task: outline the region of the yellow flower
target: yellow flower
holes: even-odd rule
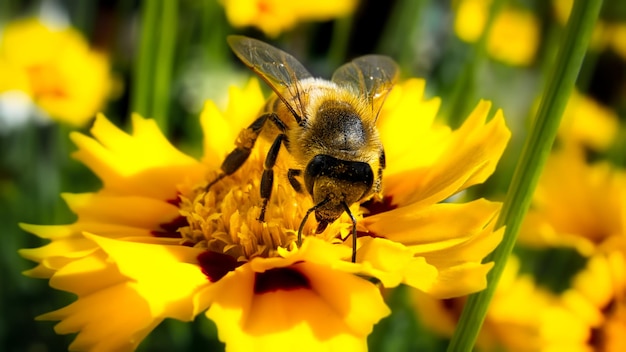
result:
[[[490,104],[482,101],[457,131],[433,122],[439,106],[439,99],[423,100],[425,82],[414,78],[394,87],[380,115],[380,133],[388,155],[382,199],[352,205],[351,210],[358,221],[357,261],[352,263],[351,219],[345,214],[314,237],[316,226],[313,218],[305,224],[302,247],[295,243],[297,228],[312,203],[310,197],[294,191],[286,178],[290,155],[280,154],[275,167],[276,180],[264,223],[258,221],[260,206],[259,183],[268,143],[259,139],[250,158],[239,170],[204,192],[207,182],[215,179],[224,156],[230,151],[239,131],[257,116],[265,101],[256,79],[243,90],[232,88],[225,112],[209,101],[200,117],[205,137],[203,161],[192,159],[169,144],[153,122],[134,115],[132,135],[123,132],[99,115],[88,137],[78,133],[70,135],[78,147],[75,157],[94,171],[103,181],[103,188],[96,193],[63,195],[78,220],[70,225],[22,225],[25,230],[52,241],[41,248],[22,250],[21,254],[39,264],[26,274],[49,279],[52,287],[74,293],[79,299],[69,305],[39,318],[60,321],[55,328],[58,333],[78,333],[70,349],[126,350],[135,348],[146,335],[166,317],[189,321],[203,312],[217,324],[220,339],[225,342],[228,350],[366,350],[366,338],[374,324],[389,313],[377,286],[366,278],[376,278],[385,288],[404,283],[436,297],[444,298],[467,294],[485,288],[485,275],[492,265],[480,262],[498,244],[503,230],[493,230],[500,204],[481,199],[463,204],[440,203],[455,193],[485,180],[492,172],[510,137],[500,110],[486,123]]]
[[[615,52],[619,54],[623,59],[626,59],[626,23],[616,23],[612,25],[612,34],[610,39],[611,43],[611,46]]]
[[[591,98],[583,95],[575,90],[570,97],[564,113],[558,133],[559,139],[565,143],[573,143],[585,146],[594,150],[606,150],[612,143],[617,133],[619,126],[619,122],[617,114],[609,108],[602,105]]]
[[[491,351],[587,351],[585,345],[590,335],[590,326],[587,320],[581,318],[556,296],[536,285],[531,276],[518,274],[519,268],[519,260],[513,256],[508,261],[491,303],[476,345],[482,350]],[[437,300],[419,292],[414,292],[413,301],[416,311],[425,325],[432,331],[445,336],[451,336],[466,300],[465,297],[445,300]]]
[[[108,59],[102,54],[91,50],[83,37],[76,31],[70,28],[56,29],[48,27],[38,19],[33,18],[15,21],[4,28],[0,42],[0,93],[17,90],[27,93],[36,104],[56,120],[76,126],[80,126],[87,123],[103,105],[110,92],[111,82]]]
[[[510,7],[504,7],[496,17],[487,41],[487,50],[490,56],[495,59],[514,66],[526,66],[533,62],[538,45],[540,31],[538,21],[531,11]],[[484,30],[491,4],[491,0],[460,0],[455,18],[454,30],[457,35],[463,41],[472,43],[477,41]]]
[[[568,145],[560,150],[555,152],[549,157],[533,198],[532,206],[525,220],[520,233],[520,241],[526,245],[539,246],[567,246],[577,249],[583,256],[589,256],[599,250],[610,247],[613,240],[626,234],[624,215],[626,208],[626,173],[612,168],[608,163],[587,164],[581,149],[573,145]]]
[[[235,27],[254,26],[260,29],[268,36],[275,37],[282,32],[290,29],[300,22],[305,21],[324,21],[339,17],[346,16],[353,12],[358,4],[358,0],[323,0],[311,1],[267,0],[221,0],[222,3],[225,8],[227,17],[230,23]]]
[[[596,23],[591,37],[590,48],[597,51],[601,51],[610,48],[612,49],[623,58],[626,59],[626,24],[619,22],[612,22],[608,20],[599,19]],[[573,5],[573,0],[553,0],[553,7],[557,21],[563,25],[567,24]]]
[[[620,238],[619,244],[613,247],[609,252],[599,253],[590,258],[585,269],[576,276],[572,288],[563,294],[563,298],[578,315],[580,319],[587,321],[592,327],[589,340],[587,341],[589,350],[598,351],[616,352],[626,350],[626,294],[626,248],[624,239]]]

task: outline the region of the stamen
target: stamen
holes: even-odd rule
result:
[[[278,177],[266,206],[265,223],[258,220],[264,201],[260,193],[261,176],[263,172],[266,149],[262,148],[264,141],[259,140],[260,145],[256,146],[249,158],[235,173],[225,176],[217,169],[206,177],[208,183],[182,185],[178,205],[182,218],[175,224],[180,226],[177,231],[181,236],[181,243],[187,245],[230,256],[238,263],[243,263],[255,257],[277,257],[279,248],[289,248],[302,245],[303,234],[310,234],[331,243],[341,244],[347,236],[347,222],[351,221],[351,233],[354,239],[357,220],[362,217],[361,210],[355,208],[353,212],[348,210],[349,204],[342,205],[348,215],[343,215],[334,222],[307,222],[311,214],[329,203],[329,198],[311,206],[311,196],[306,192],[298,193],[284,177]],[[278,158],[274,167],[275,175],[287,175],[290,168],[289,158]],[[353,238],[353,245],[356,249],[356,243]]]

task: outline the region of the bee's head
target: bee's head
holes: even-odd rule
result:
[[[317,155],[310,161],[305,169],[304,178],[306,188],[316,205],[315,215],[320,225],[329,223],[337,219],[345,210],[343,203],[350,205],[362,199],[370,193],[374,180],[374,175],[371,166],[366,162],[341,160],[328,155]]]

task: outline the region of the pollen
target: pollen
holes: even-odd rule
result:
[[[278,249],[283,248],[290,251],[296,248],[297,231],[307,212],[313,205],[310,195],[305,192],[299,193],[294,190],[286,176],[289,169],[293,165],[286,150],[280,151],[278,160],[273,170],[275,175],[272,193],[266,209],[265,221],[258,221],[261,210],[260,182],[263,171],[263,163],[269,144],[265,141],[258,141],[250,157],[234,174],[225,177],[206,190],[206,185],[219,176],[219,171],[215,170],[208,173],[205,184],[191,186],[188,192],[181,193],[179,206],[181,216],[186,219],[186,226],[181,226],[178,230],[182,237],[182,243],[213,252],[226,254],[232,257],[238,262],[244,262],[256,257],[268,258],[278,256]],[[333,243],[341,243],[350,235],[351,219],[345,214],[321,233],[316,234],[317,223],[314,216],[310,216],[303,229],[303,237],[314,235]],[[359,205],[355,203],[353,212],[357,219],[362,217]]]

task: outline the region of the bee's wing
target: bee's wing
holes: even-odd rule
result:
[[[388,93],[394,85],[398,75],[398,67],[394,60],[386,56],[380,55],[365,55],[357,58],[350,62],[343,65],[336,70],[332,77],[332,81],[342,86],[347,86],[366,99],[371,105],[373,116],[377,116]]]
[[[266,82],[291,111],[298,123],[305,118],[301,94],[300,80],[313,77],[299,61],[287,53],[261,41],[243,36],[235,35],[229,35],[227,40],[234,53],[238,56],[241,61]]]

